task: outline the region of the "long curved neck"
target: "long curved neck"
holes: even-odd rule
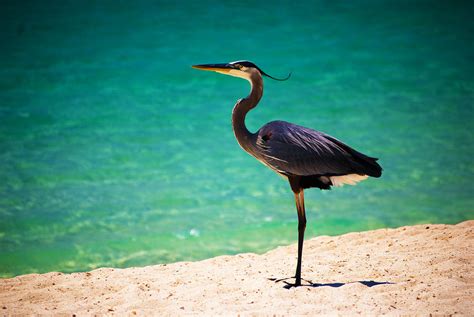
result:
[[[251,91],[249,95],[245,98],[238,101],[233,109],[232,116],[232,125],[235,136],[240,146],[247,152],[251,152],[253,143],[253,135],[247,128],[245,124],[245,118],[247,113],[257,105],[261,98],[263,94],[263,81],[261,75],[256,72],[250,74],[250,78],[248,79],[251,85]]]

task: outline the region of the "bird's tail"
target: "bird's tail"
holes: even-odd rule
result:
[[[340,141],[334,138],[329,136],[325,136],[342,148],[347,152],[351,154],[353,167],[357,174],[366,175],[377,178],[382,175],[382,168],[377,162],[378,158],[374,158],[366,155],[352,148]]]
[[[362,166],[363,172],[365,174],[369,176],[379,178],[382,174],[382,168],[377,162],[378,158],[375,158],[367,156],[361,153],[354,150],[356,152],[352,154],[354,155],[358,164]]]

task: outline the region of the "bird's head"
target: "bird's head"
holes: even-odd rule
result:
[[[216,64],[211,64],[193,65],[192,67],[196,69],[204,70],[208,71],[212,71],[231,76],[243,78],[250,81],[253,75],[265,76],[275,80],[282,81],[287,80],[291,76],[291,72],[286,78],[281,79],[273,77],[267,74],[263,71],[255,64],[249,61],[235,61],[235,62]]]

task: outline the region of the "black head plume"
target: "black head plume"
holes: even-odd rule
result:
[[[249,61],[236,61],[229,64],[234,65],[236,64],[241,65],[245,67],[252,67],[257,69],[262,75],[270,78],[274,80],[280,81],[284,81],[288,80],[291,76],[291,71],[286,78],[276,78],[266,73],[253,63]]]

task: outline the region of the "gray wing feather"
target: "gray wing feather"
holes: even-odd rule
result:
[[[353,173],[358,173],[365,174],[364,167],[359,161],[362,156],[375,162],[376,159],[368,157],[354,150],[349,147],[340,141],[329,136],[324,133],[282,121],[273,121],[262,127],[257,134],[257,140],[256,144],[260,160],[275,170],[283,174],[304,176],[315,175],[341,175]],[[356,157],[359,153],[360,157]]]

